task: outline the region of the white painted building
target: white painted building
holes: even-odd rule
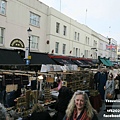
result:
[[[20,49],[17,47],[11,47],[10,44],[14,39],[19,39],[24,43],[25,47],[28,47],[28,35],[27,30],[30,26],[31,31],[32,29],[31,35],[30,50],[34,52],[42,52],[59,55],[72,56],[81,57],[92,58],[96,59],[98,56],[105,57],[110,57],[109,52],[110,51],[106,50],[106,46],[108,43],[108,39],[105,37],[94,31],[87,26],[82,24],[81,24],[75,20],[52,8],[37,0],[0,0],[1,7],[0,8],[0,47],[2,48],[15,49]],[[24,48],[20,48],[24,50],[26,49]]]

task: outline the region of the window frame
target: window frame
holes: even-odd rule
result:
[[[65,54],[66,50],[66,44],[63,44],[63,49],[62,53]]]
[[[0,14],[2,15],[6,15],[6,1],[4,0],[0,0]],[[3,7],[3,2],[5,5]],[[4,11],[4,12],[3,13],[3,11]]]
[[[67,28],[68,27],[64,25],[63,28],[63,35],[66,36]]]
[[[5,29],[6,28],[0,27],[0,45],[3,45],[4,41],[4,37]]]
[[[30,45],[30,49],[34,50],[38,50],[39,38],[40,40],[39,36],[31,35]],[[34,48],[34,46],[35,46],[35,47]]]
[[[40,27],[40,17],[42,17],[32,12],[30,12],[30,24],[37,27]]]
[[[59,51],[59,42],[55,42],[55,53],[58,53]]]
[[[56,22],[56,33],[60,33],[60,23]]]

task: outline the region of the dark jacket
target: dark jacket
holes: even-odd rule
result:
[[[43,111],[45,112],[36,112],[32,113],[31,118],[30,116],[30,120],[52,120],[51,117],[47,111]]]
[[[66,110],[69,102],[72,97],[73,93],[68,87],[62,86],[60,90],[59,89],[59,93],[57,101],[55,108],[58,112],[58,119],[56,120],[62,120],[63,116],[64,118],[65,112]]]

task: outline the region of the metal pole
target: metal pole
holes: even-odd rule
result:
[[[87,10],[86,8],[85,20],[85,24],[86,26],[87,16]]]
[[[30,35],[29,37],[29,56],[30,54]]]

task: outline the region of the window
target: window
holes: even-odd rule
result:
[[[4,28],[0,28],[0,44],[3,44],[4,36],[4,31],[5,29]]]
[[[97,47],[97,41],[95,39],[93,45],[95,47]]]
[[[32,35],[31,38],[30,48],[33,49],[38,49],[38,45],[39,37],[37,36]]]
[[[66,28],[66,26],[63,26],[63,35],[67,36],[66,35],[67,26]]]
[[[76,57],[78,57],[78,48],[76,48]]]
[[[77,32],[75,32],[75,39],[74,37],[75,41],[77,37]]]
[[[89,36],[88,39],[88,43],[87,43],[89,46]]]
[[[73,49],[73,55],[75,55],[75,46]]]
[[[84,53],[85,56],[83,57],[88,58],[88,50],[85,50]]]
[[[66,44],[63,44],[63,54],[65,54],[66,46]]]
[[[88,46],[89,44],[90,40],[89,42],[90,38],[86,36],[85,40],[86,40],[85,42]]]
[[[31,12],[30,13],[30,24],[38,27],[41,25],[39,25],[40,17],[40,16],[35,14]]]
[[[85,41],[86,39],[85,43],[87,44],[87,35],[86,37]]]
[[[80,57],[80,48],[79,51],[79,56],[77,57]]]
[[[60,25],[61,24],[57,22],[56,25],[56,33],[59,33]]]
[[[79,41],[79,36],[80,34],[78,32],[78,36],[77,40]]]
[[[58,53],[59,47],[59,43],[57,41],[55,44],[55,53]]]
[[[5,15],[6,13],[6,1],[4,0],[0,0],[0,14]]]

